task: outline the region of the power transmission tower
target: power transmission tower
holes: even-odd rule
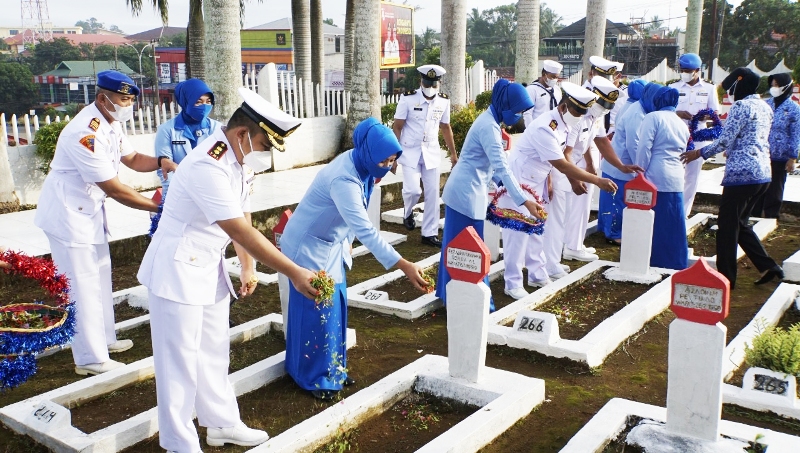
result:
[[[23,43],[23,47],[33,46],[42,41],[49,41],[53,40],[52,25],[50,21],[47,0],[21,0],[21,12]]]

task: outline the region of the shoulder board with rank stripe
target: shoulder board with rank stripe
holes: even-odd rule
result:
[[[222,141],[218,141],[208,152],[207,154],[216,160],[219,160],[226,152],[228,148],[227,144]]]
[[[556,120],[551,120],[550,124],[549,122],[549,126],[554,132],[557,128],[558,124]]]
[[[97,118],[92,118],[88,126],[91,129],[96,132],[99,129],[100,125],[101,124],[99,119]]]
[[[404,93],[405,96],[408,96],[416,94],[417,91],[415,90],[409,90]]]
[[[447,94],[443,93],[438,93],[439,96],[445,99],[449,99],[449,96]]]

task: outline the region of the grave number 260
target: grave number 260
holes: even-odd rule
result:
[[[535,318],[531,319],[523,315],[518,331],[529,331],[542,332],[544,325],[544,319]]]
[[[755,382],[754,389],[757,390],[780,395],[784,394],[788,388],[788,382],[767,375],[755,374]]]

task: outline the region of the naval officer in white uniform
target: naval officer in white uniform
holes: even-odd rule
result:
[[[227,245],[232,239],[242,266],[240,295],[247,296],[255,290],[257,280],[253,281],[253,257],[288,277],[303,295],[313,299],[318,292],[309,284],[315,273],[296,265],[278,251],[251,223],[247,168],[260,173],[271,166],[271,148],[284,150],[284,138],[300,126],[300,121],[284,113],[250,90],[240,88],[239,92],[245,102],[234,113],[224,129],[218,129],[201,143],[182,161],[170,187],[158,228],[145,255],[137,277],[148,290],[157,395],[160,445],[167,450],[183,453],[198,453],[201,447],[191,416],[196,411],[199,424],[207,427],[207,444],[221,447],[225,442],[250,447],[268,440],[267,432],[248,428],[241,420],[235,394],[228,378],[229,354],[229,299],[234,290],[223,261]]]
[[[542,64],[543,69],[540,78],[528,85],[526,89],[531,99],[534,103],[534,108],[523,113],[524,124],[527,128],[532,121],[542,114],[554,109],[559,105],[562,96],[562,92],[558,84],[560,73],[564,66],[559,63],[551,60],[545,60]]]
[[[403,151],[397,162],[403,166],[403,180],[404,224],[409,231],[415,228],[413,209],[422,193],[420,186],[421,178],[425,196],[421,243],[441,248],[441,242],[438,238],[439,220],[439,197],[441,149],[437,135],[441,132],[450,155],[452,165],[456,165],[457,157],[452,130],[450,126],[450,102],[447,95],[439,92],[440,79],[447,72],[440,66],[431,64],[422,66],[416,69],[421,74],[420,89],[407,92],[399,99],[394,119],[393,130],[401,145]]]
[[[34,222],[48,237],[52,258],[59,270],[69,278],[71,286],[70,298],[76,302],[76,331],[71,348],[78,375],[103,373],[124,365],[109,358],[109,352],[121,352],[132,348],[132,340],[117,340],[112,297],[111,271],[105,203],[107,196],[131,208],[156,212],[158,205],[120,182],[118,175],[120,162],[138,172],[151,172],[159,168],[157,158],[137,153],[123,132],[121,124],[133,116],[133,103],[140,90],[128,76],[116,71],[104,71],[97,74],[96,100],[75,116],[63,130],[57,142],[56,151],[42,189]],[[163,168],[169,172],[177,167],[168,160],[162,160]]]

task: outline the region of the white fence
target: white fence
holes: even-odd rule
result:
[[[667,60],[665,57],[656,67],[646,74],[641,77],[641,79],[647,82],[659,82],[664,83],[670,80],[679,79],[680,77],[680,73],[672,68],[668,66]]]

